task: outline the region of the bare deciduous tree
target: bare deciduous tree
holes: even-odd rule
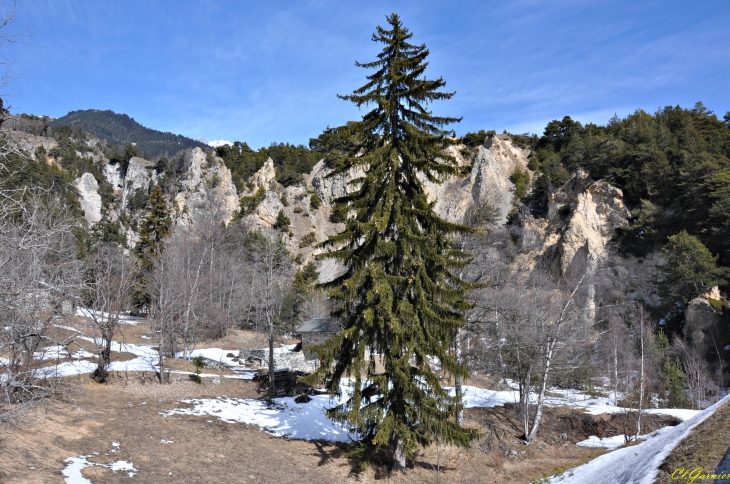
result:
[[[76,223],[71,214],[65,211],[59,201],[50,199],[50,194],[31,189],[0,190],[0,322],[0,386],[2,393],[0,404],[0,422],[10,422],[24,409],[36,404],[44,398],[53,394],[56,387],[53,374],[39,369],[39,361],[35,354],[51,343],[66,347],[72,340],[58,341],[50,332],[55,316],[60,316],[59,306],[64,299],[68,300],[79,286],[79,266],[76,256],[76,246],[72,231]]]
[[[275,393],[275,373],[274,346],[276,334],[276,327],[281,315],[281,305],[288,287],[291,283],[291,261],[282,238],[279,234],[271,232],[257,234],[251,244],[252,256],[258,278],[256,282],[259,295],[258,308],[265,319],[269,340],[269,384],[271,393]]]
[[[184,294],[179,280],[180,274],[179,261],[173,251],[167,250],[156,258],[154,269],[149,279],[149,292],[151,297],[150,314],[156,325],[156,330],[159,334],[158,341],[159,373],[160,383],[164,384],[166,379],[165,368],[166,349],[174,351],[175,325],[179,321],[181,304],[184,298]]]
[[[135,277],[133,267],[128,257],[121,253],[118,248],[110,244],[106,244],[93,248],[85,260],[84,274],[85,280],[83,296],[84,302],[87,307],[83,314],[88,318],[92,336],[97,347],[97,367],[93,376],[96,381],[100,383],[106,380],[111,359],[112,341],[119,332],[121,318],[125,310],[129,309],[131,303],[130,298],[133,282]]]

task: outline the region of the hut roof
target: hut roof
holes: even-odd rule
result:
[[[332,318],[313,318],[295,330],[297,333],[310,332],[328,332],[335,333],[339,331],[340,325],[338,321]]]

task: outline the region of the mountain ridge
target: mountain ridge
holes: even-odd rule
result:
[[[100,138],[114,145],[125,145],[134,143],[137,149],[144,154],[145,158],[156,159],[165,156],[171,156],[182,150],[196,147],[207,148],[205,144],[182,135],[169,132],[164,132],[143,126],[129,115],[108,110],[89,109],[73,111],[48,123],[50,127],[68,126],[74,129],[80,129]]]

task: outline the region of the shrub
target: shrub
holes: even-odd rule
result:
[[[255,194],[251,196],[246,196],[240,198],[241,215],[247,215],[254,212],[260,203],[265,199],[266,193],[263,188],[259,188]]]
[[[282,231],[287,231],[292,221],[286,215],[283,210],[280,210],[278,214],[275,222],[274,227],[279,229]]]
[[[316,240],[316,236],[315,232],[312,231],[306,235],[302,238],[299,244],[299,247],[302,248],[312,245]]]
[[[322,202],[321,201],[320,197],[315,193],[317,192],[312,192],[310,196],[310,207],[312,210],[316,210],[320,207]]]

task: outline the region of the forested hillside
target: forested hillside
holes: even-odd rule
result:
[[[548,193],[567,181],[577,168],[587,171],[593,179],[601,179],[621,189],[632,216],[631,225],[618,230],[615,236],[624,252],[641,257],[663,248],[665,255],[676,260],[680,252],[693,263],[689,267],[667,267],[669,273],[660,289],[665,298],[665,305],[658,309],[657,317],[669,316],[678,326],[682,311],[676,309],[676,303],[684,304],[718,284],[722,287],[726,284],[730,262],[730,142],[730,112],[721,120],[700,102],[691,109],[668,106],[652,114],[639,110],[624,119],[612,118],[606,126],[590,124],[584,126],[568,117],[550,122],[540,138],[535,137],[530,141],[534,152],[528,167],[535,171],[531,194],[522,198],[534,213],[544,213],[547,208]],[[696,283],[668,287],[669,281],[676,279],[695,279]]]
[[[224,145],[216,148],[216,154],[221,157],[232,173],[233,180],[239,192],[245,191],[247,180],[257,171],[261,168],[269,157],[273,160],[277,175],[275,180],[285,187],[299,183],[302,179],[302,175],[310,172],[313,167],[323,155],[300,145],[296,146],[288,143],[273,143],[267,148],[262,148],[256,151],[250,148],[247,143],[238,141],[231,145]]]
[[[535,208],[544,207],[545,194],[548,187],[561,185],[579,167],[589,172],[594,179],[603,179],[622,189],[626,200],[634,215],[632,226],[620,235],[625,248],[632,253],[642,254],[665,244],[667,237],[684,230],[698,238],[713,252],[720,255],[720,263],[730,265],[730,225],[727,220],[730,198],[730,112],[722,122],[700,102],[694,108],[666,107],[652,115],[640,110],[624,119],[613,118],[605,127],[592,124],[584,126],[568,117],[550,122],[541,138],[534,143],[536,151],[529,167],[537,172],[533,194],[529,201]]]
[[[68,126],[74,129],[79,129],[105,140],[114,145],[127,145],[135,142],[138,151],[145,157],[149,159],[156,159],[163,156],[170,156],[184,149],[207,146],[202,143],[183,136],[167,132],[163,132],[144,127],[126,114],[117,114],[110,110],[103,110],[90,109],[73,111],[62,117],[48,123],[50,127]]]
[[[568,117],[548,123],[542,135],[515,135],[484,130],[447,141],[442,149],[458,163],[443,184],[424,185],[439,217],[477,229],[448,239],[475,257],[461,272],[473,286],[460,335],[462,357],[473,376],[492,375],[513,381],[523,396],[552,387],[596,392],[617,407],[704,407],[719,397],[728,380],[726,347],[730,347],[726,293],[730,276],[730,249],[724,212],[730,201],[730,128],[700,104],[693,108],[667,107],[652,115],[641,111],[603,126],[579,124]],[[64,236],[63,256],[43,255],[54,263],[14,268],[7,281],[27,271],[20,294],[34,292],[39,280],[81,297],[80,303],[103,314],[109,305],[151,320],[149,338],[159,338],[154,366],[178,365],[177,351],[200,341],[218,341],[231,331],[263,332],[270,342],[292,333],[302,322],[332,314],[332,299],[314,283],[335,278],[338,266],[323,263],[321,242],[347,223],[347,207],[336,204],[355,175],[345,164],[361,139],[357,124],[324,131],[306,146],[278,143],[254,151],[243,141],[213,149],[189,149],[151,161],[138,145],[117,145],[71,125],[49,126],[48,118],[20,115],[9,118],[1,128],[8,145],[1,168],[0,193],[6,193],[10,220],[33,204],[39,218],[5,237],[9,247],[28,230],[40,239]],[[533,415],[534,404],[517,401],[522,435],[541,440],[546,435]],[[97,275],[116,270],[124,285],[119,302],[103,300]],[[94,378],[101,381],[116,368],[119,355],[95,351]],[[121,320],[89,322],[105,334],[101,347],[119,339]],[[33,318],[19,319],[16,327],[35,330]],[[635,434],[635,421],[626,421],[620,433]],[[180,291],[171,301],[161,299],[162,289]],[[53,319],[47,320],[43,331],[54,332]]]

